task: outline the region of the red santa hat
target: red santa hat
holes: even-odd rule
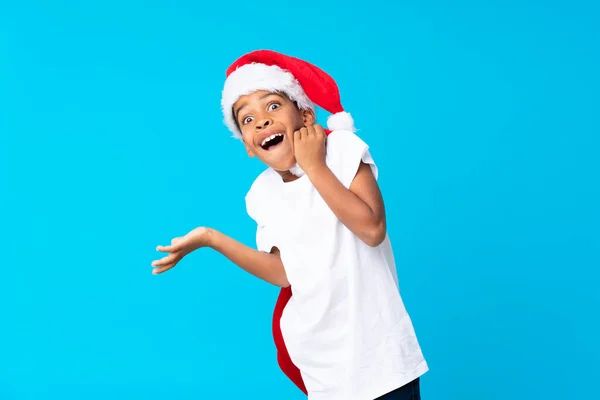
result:
[[[244,55],[235,61],[226,71],[226,79],[222,95],[221,104],[226,125],[236,138],[241,138],[241,134],[234,119],[232,108],[234,103],[242,96],[261,90],[284,93],[303,110],[314,110],[316,105],[332,114],[327,121],[327,129],[332,130],[348,130],[355,131],[353,119],[349,113],[345,112],[341,104],[338,86],[332,77],[317,67],[303,60],[268,50],[259,50]]]

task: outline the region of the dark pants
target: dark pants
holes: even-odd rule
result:
[[[420,388],[419,377],[413,381],[393,391],[375,399],[376,400],[420,400]]]

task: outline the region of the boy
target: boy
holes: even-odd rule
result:
[[[243,143],[249,156],[258,158],[269,167],[252,184],[246,198],[247,212],[257,223],[257,250],[252,249],[213,229],[197,228],[181,238],[175,238],[170,246],[158,246],[157,250],[171,254],[153,263],[153,273],[158,274],[170,269],[189,252],[202,247],[209,247],[221,253],[246,271],[282,288],[274,313],[273,330],[281,369],[312,400],[420,399],[419,377],[428,370],[411,322],[400,297],[393,254],[387,234],[384,205],[377,182],[377,169],[366,144],[355,135],[352,118],[342,108],[336,83],[323,71],[304,61],[270,51],[255,51],[239,58],[229,67],[222,97],[222,106],[226,125]],[[315,104],[330,112],[327,131],[315,124]]]

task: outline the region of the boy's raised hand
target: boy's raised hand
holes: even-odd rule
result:
[[[209,229],[202,227],[194,229],[184,236],[173,238],[170,246],[157,246],[156,250],[165,253],[171,253],[161,259],[152,262],[153,274],[159,274],[173,268],[184,256],[197,249],[208,245]]]
[[[296,161],[302,170],[308,173],[311,170],[321,167],[325,165],[326,145],[326,135],[323,129],[320,125],[316,124],[308,127],[304,127],[294,133],[294,150]]]

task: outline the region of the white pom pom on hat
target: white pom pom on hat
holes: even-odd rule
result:
[[[318,106],[332,114],[327,121],[327,129],[332,130],[344,130],[355,131],[354,122],[350,114],[345,112],[341,104],[338,86],[332,77],[317,67],[303,60],[268,50],[258,50],[244,55],[236,60],[226,71],[226,80],[222,94],[221,105],[226,125],[236,138],[241,138],[241,134],[234,119],[232,108],[239,97],[261,90],[283,92],[302,109],[310,109],[314,111],[314,105]]]
[[[344,111],[342,111],[332,115],[328,117],[327,122],[328,129],[333,130],[331,131],[338,130],[350,130],[355,131],[353,119],[350,114]]]

